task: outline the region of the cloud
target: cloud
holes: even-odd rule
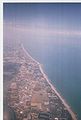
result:
[[[9,30],[12,31],[19,33],[17,32],[23,33],[28,35],[39,36],[62,36],[66,37],[64,36],[69,37],[73,36],[74,38],[74,36],[79,37],[81,37],[81,30],[77,30],[65,29],[58,29],[53,27],[53,28],[48,27],[50,26],[44,26],[43,24],[42,28],[40,24],[40,26],[34,26],[26,25],[26,26],[15,24],[10,23],[6,24],[4,22],[4,26],[7,31]]]

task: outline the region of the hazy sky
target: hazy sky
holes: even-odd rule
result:
[[[22,32],[24,32],[23,31],[27,33],[37,35],[42,34],[40,35],[46,36],[50,35],[52,36],[56,35],[75,36],[80,36],[81,38],[81,4],[62,4],[58,3],[60,4],[53,3],[51,4],[38,4],[34,3],[30,4],[26,3],[25,4],[17,3],[5,3],[4,6],[4,24],[5,24],[9,27],[16,27],[14,28]]]

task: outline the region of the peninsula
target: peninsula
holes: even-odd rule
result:
[[[45,74],[41,66],[42,65],[30,56],[30,55],[25,49],[22,43],[20,46],[12,48],[11,50],[9,49],[8,51],[4,52],[4,80],[5,78],[9,80],[7,91],[7,103],[9,107],[13,110],[16,116],[15,120],[77,120],[76,116],[74,113],[65,101],[57,91],[56,89],[51,83]]]

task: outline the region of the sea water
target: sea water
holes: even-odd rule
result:
[[[77,114],[78,120],[81,120],[81,43],[80,38],[68,37],[67,39],[66,37],[60,38],[54,38],[51,37],[47,38],[29,38],[29,41],[23,40],[23,42],[25,49],[29,52],[31,56],[43,65],[43,68],[48,77],[51,81],[52,83],[70,106],[71,106],[72,110]]]

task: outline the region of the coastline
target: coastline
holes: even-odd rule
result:
[[[23,49],[27,56],[29,56],[33,61],[37,63],[41,72],[48,83],[51,87],[51,88],[56,94],[60,99],[64,105],[71,115],[73,120],[77,120],[76,115],[75,114],[67,103],[64,99],[65,98],[61,97],[62,96],[58,93],[60,92],[57,92],[56,88],[55,88],[53,84],[52,86],[52,84],[49,80],[47,76],[44,72],[40,63],[33,58],[32,57],[25,49],[22,43],[21,45],[22,49]]]

